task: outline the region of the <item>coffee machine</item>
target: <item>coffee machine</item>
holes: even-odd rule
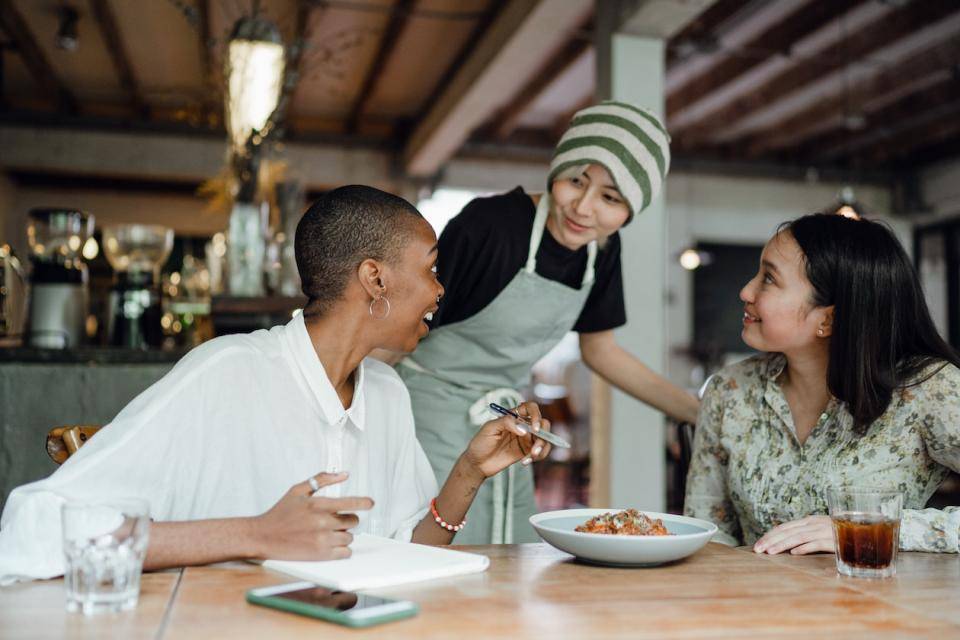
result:
[[[173,249],[174,230],[158,225],[122,224],[105,227],[103,234],[103,249],[107,259],[115,271],[114,285],[110,295],[108,331],[110,345],[142,349],[161,346],[163,335],[161,323],[162,314],[159,272]]]
[[[79,210],[66,208],[35,208],[28,213],[28,238],[31,252],[30,299],[27,329],[27,344],[34,347],[47,348],[72,348],[83,344],[88,310],[88,275],[86,266],[81,259],[82,248],[93,232],[94,216]]]

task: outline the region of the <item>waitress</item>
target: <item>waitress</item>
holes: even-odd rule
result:
[[[626,324],[618,230],[645,209],[659,192],[669,167],[669,137],[660,121],[649,112],[626,103],[606,102],[578,111],[556,148],[548,176],[548,191],[538,199],[519,187],[505,194],[472,200],[446,227],[439,240],[438,276],[446,291],[427,338],[396,367],[409,389],[418,437],[438,478],[445,478],[479,426],[494,416],[487,407],[491,401],[510,408],[523,402],[517,390],[528,383],[532,365],[554,347],[570,329],[579,332],[582,357],[587,366],[616,387],[680,420],[695,422],[698,400],[656,374],[615,342],[612,329]],[[456,540],[461,544],[529,542],[537,539],[527,520],[536,511],[532,470],[514,465],[482,487],[467,516],[471,524]]]

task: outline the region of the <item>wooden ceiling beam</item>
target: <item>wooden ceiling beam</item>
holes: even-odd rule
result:
[[[477,21],[463,45],[446,68],[415,119],[417,123],[424,121],[429,113],[431,108],[441,96],[460,68],[473,53],[491,26],[495,19],[503,9],[507,0],[492,0],[484,13]]]
[[[709,70],[723,61],[729,51],[741,52],[749,41],[758,37],[772,26],[780,22],[783,18],[810,0],[780,0],[773,2],[766,0],[752,0],[746,7],[715,27],[710,38],[694,43],[689,43],[686,48],[687,56],[682,63],[667,67],[664,86],[667,95]]]
[[[717,0],[599,0],[596,4],[612,5],[610,13],[612,31],[624,34],[669,40]]]
[[[812,107],[775,123],[770,127],[753,134],[740,145],[749,157],[756,157],[773,150],[784,148],[817,134],[836,133],[838,128],[846,128],[846,117],[852,115],[864,115],[867,126],[875,120],[871,114],[898,100],[897,94],[910,90],[911,85],[928,86],[952,74],[960,59],[960,34],[956,34],[945,41],[930,47],[897,63],[884,68],[861,83],[819,102]],[[857,105],[854,114],[846,113],[853,108],[851,102]]]
[[[6,55],[7,51],[12,51],[13,47],[5,42],[0,42],[0,110],[5,110],[9,107],[6,95]]]
[[[145,101],[128,56],[121,39],[115,15],[107,0],[90,0],[94,15],[122,88],[127,92],[131,106],[135,114],[145,119],[149,119],[149,108]]]
[[[22,16],[11,0],[0,0],[0,27],[10,41],[44,94],[50,99],[55,101],[59,110],[75,114],[79,112],[79,105],[74,95],[58,75],[40,47]]]
[[[346,133],[355,133],[360,119],[366,108],[387,63],[393,55],[400,37],[408,24],[411,10],[414,4],[414,0],[398,0],[393,7],[382,37],[380,41],[380,45],[372,63],[368,69],[360,89],[355,98],[346,121]]]
[[[212,76],[212,56],[211,52],[212,44],[211,27],[210,0],[197,0],[196,4],[198,19],[199,51],[201,60],[202,70],[206,80]]]
[[[872,53],[960,11],[960,4],[949,0],[930,0],[906,4],[882,15],[855,32],[827,47],[815,56],[798,62],[769,80],[697,121],[694,125],[676,134],[674,137],[682,147],[693,147],[742,119],[788,96],[793,92],[843,67],[851,61],[866,57]]]
[[[563,44],[559,51],[550,57],[544,66],[534,75],[532,79],[494,119],[494,137],[499,140],[506,140],[517,128],[520,120],[526,111],[547,88],[566,73],[590,48],[592,44],[589,38],[575,37]],[[580,31],[589,30],[589,20]]]
[[[439,85],[442,91],[437,99],[428,103],[429,110],[415,127],[406,144],[403,155],[404,168],[410,176],[432,177],[456,152],[475,129],[489,119],[504,103],[503,96],[517,93],[523,82],[559,44],[568,39],[570,35],[592,11],[593,3],[589,0],[509,0],[493,20],[468,57],[458,68],[450,80]]]
[[[179,181],[205,180],[222,169],[224,161],[224,137],[184,127],[179,131],[137,131],[124,122],[114,131],[0,123],[0,171],[23,170],[41,171]],[[333,184],[369,184],[392,190],[401,181],[393,169],[394,155],[388,150],[353,146],[341,137],[322,142],[288,141],[285,145],[285,154],[291,165],[297,167],[298,176],[308,189]]]
[[[960,128],[952,133],[946,133],[943,137],[932,143],[919,146],[911,152],[910,156],[905,157],[892,158],[885,164],[895,170],[902,168],[908,170],[915,171],[923,167],[946,160],[960,158]],[[960,117],[955,121],[960,125]]]
[[[711,139],[714,143],[731,143],[738,144],[756,132],[775,128],[779,122],[802,111],[812,109],[838,95],[851,96],[847,110],[853,115],[853,90],[861,86],[880,71],[936,45],[955,39],[960,32],[960,10],[949,16],[915,30],[864,58],[844,65],[803,86],[783,97],[712,134]],[[856,32],[879,15],[878,10],[888,12],[893,8],[889,4],[870,3],[844,18],[849,32]],[[871,108],[879,108],[910,93],[923,89],[926,86],[915,70],[900,81],[894,91],[878,100]],[[837,122],[825,122],[814,126],[814,130],[824,130]],[[737,80],[737,85],[743,88],[743,81]],[[831,29],[835,38],[839,30]]]
[[[709,43],[713,43],[716,38],[716,31],[721,25],[750,4],[751,0],[721,0],[715,2],[702,13],[693,19],[690,23],[674,36],[670,40],[667,47],[667,55],[666,66],[669,68],[678,63],[682,63],[685,58],[685,50],[694,50]]]
[[[271,118],[285,129],[291,129],[288,115],[289,106],[293,99],[301,78],[301,63],[310,38],[309,23],[312,15],[317,6],[309,0],[297,0],[293,39],[287,48],[287,58],[285,62],[284,75],[281,91],[274,113]]]
[[[591,95],[583,99],[573,108],[569,110],[561,116],[556,118],[550,129],[550,137],[554,145],[563,134],[569,127],[574,115],[579,111],[595,103],[595,96]]]
[[[881,145],[914,128],[926,124],[929,118],[938,119],[938,110],[960,100],[960,83],[951,71],[943,71],[939,82],[923,90],[911,94],[873,113],[869,119],[870,126],[861,132],[854,132],[842,127],[838,127],[805,141],[801,148],[800,155],[827,159],[857,155],[861,150]]]
[[[933,146],[956,135],[960,130],[960,98],[951,103],[943,104],[934,112],[929,112],[917,120],[917,125],[905,127],[896,134],[877,143],[876,147],[859,154],[859,162],[875,166],[888,164],[897,159],[913,158],[919,160],[916,153],[926,147]]]
[[[208,125],[217,126],[225,120],[221,117],[222,111],[222,100],[217,100],[219,74],[215,73],[212,50],[214,43],[211,27],[211,21],[210,0],[196,0],[196,4],[198,19],[198,46],[201,64],[202,82],[204,89],[204,96],[201,100],[201,109],[203,113],[203,119]]]
[[[865,0],[833,0],[829,2],[814,2],[803,5],[744,45],[741,50],[727,54],[724,60],[667,95],[666,106],[668,118],[693,104],[744,73],[769,59],[770,52],[777,51],[789,52],[789,48],[792,43],[820,29]]]

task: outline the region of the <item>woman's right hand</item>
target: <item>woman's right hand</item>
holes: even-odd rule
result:
[[[291,487],[283,497],[267,512],[250,520],[254,557],[265,559],[302,560],[310,561],[343,559],[352,555],[348,545],[353,541],[353,535],[348,531],[359,524],[358,516],[351,512],[370,510],[375,503],[369,497],[349,497],[333,498],[313,496],[313,489],[308,480]],[[320,473],[313,477],[320,488],[342,482],[347,478],[347,473]]]
[[[525,402],[514,409],[519,415],[526,420],[527,424],[522,423],[510,416],[504,416],[484,424],[473,437],[463,455],[465,461],[485,478],[491,477],[500,471],[521,460],[524,465],[544,459],[549,454],[550,444],[535,437],[535,433],[540,430],[549,431],[550,422],[542,417],[538,405],[533,402]],[[534,434],[529,433],[532,427]]]

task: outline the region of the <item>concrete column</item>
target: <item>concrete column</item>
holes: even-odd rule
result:
[[[617,342],[655,371],[664,372],[666,351],[665,332],[665,287],[666,235],[664,202],[662,194],[622,232],[622,255],[627,324],[616,332]],[[620,391],[614,389],[610,417],[609,469],[610,507],[635,507],[653,511],[663,511],[666,504],[664,416]],[[622,100],[650,109],[662,117],[664,109],[664,41],[659,38],[644,37],[616,32],[617,14],[601,8],[607,4],[601,0],[598,4],[597,80],[598,99]],[[594,474],[603,474],[605,469],[595,469]]]

